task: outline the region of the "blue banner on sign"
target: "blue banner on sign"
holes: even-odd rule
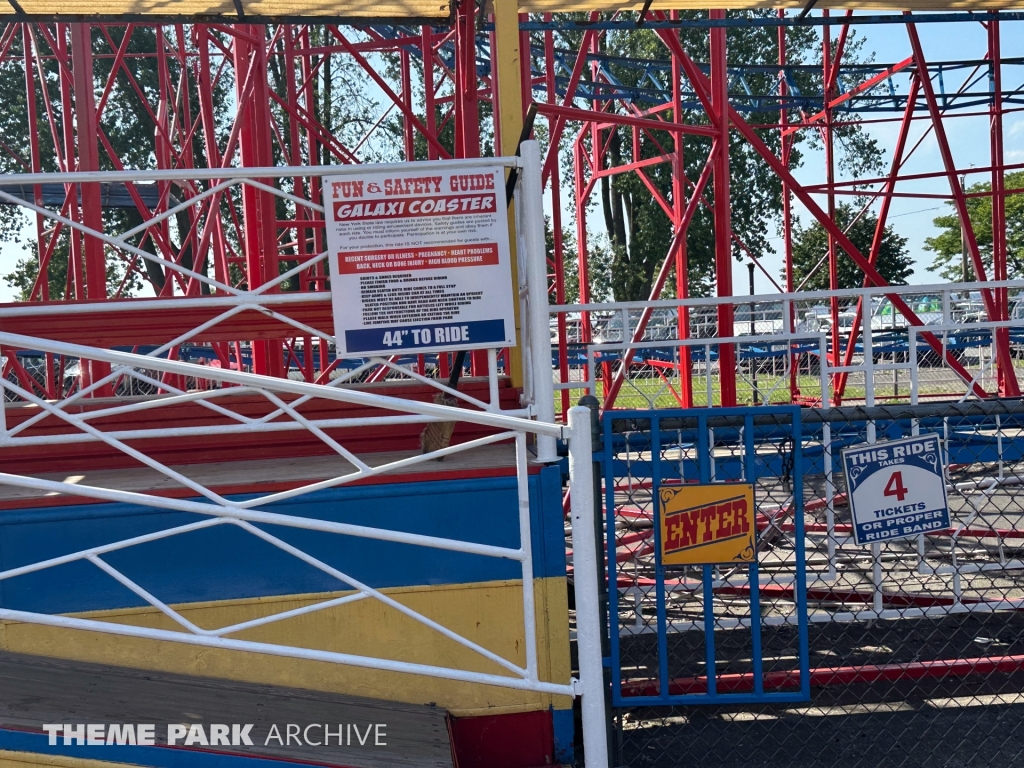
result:
[[[349,353],[389,351],[403,351],[427,348],[443,348],[460,349],[465,347],[491,343],[501,344],[506,342],[504,319],[494,320],[413,325],[407,326],[371,328],[345,331],[346,348]]]
[[[851,447],[842,451],[855,543],[862,545],[915,536],[946,529],[951,525],[946,492],[940,438],[936,435],[921,435],[905,439]]]

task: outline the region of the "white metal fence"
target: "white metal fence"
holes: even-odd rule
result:
[[[904,402],[971,399],[999,392],[1000,367],[1020,381],[1024,376],[1024,281],[908,286],[785,294],[551,306],[550,328],[555,350],[555,388],[559,407],[586,391],[602,398],[606,407],[640,408],[720,405],[722,377],[717,358],[724,344],[736,350],[737,401],[739,405],[795,402],[823,407],[836,403],[841,390],[843,403]],[[997,322],[988,320],[985,295],[1004,301],[1009,319]],[[890,296],[899,296],[915,313],[920,325],[910,323],[892,303]],[[721,305],[731,305],[734,317],[732,328],[720,329],[717,312]],[[995,328],[1002,329],[1007,356],[1000,360]],[[838,326],[833,327],[832,299],[838,304]],[[690,401],[682,396],[689,386]]]
[[[0,200],[36,215],[49,224],[50,238],[66,230],[103,244],[108,262],[127,272],[143,274],[139,264],[152,263],[166,274],[170,295],[149,300],[117,295],[114,300],[84,304],[32,303],[0,308],[0,324],[47,320],[49,328],[58,321],[137,325],[137,337],[147,337],[146,323],[158,324],[165,315],[203,318],[197,322],[179,321],[172,338],[158,343],[148,356],[178,359],[197,352],[219,365],[244,370],[252,350],[244,336],[225,351],[201,338],[241,318],[273,321],[284,339],[284,368],[290,377],[317,383],[412,379],[470,405],[492,411],[500,409],[498,350],[488,350],[489,403],[454,390],[424,369],[423,356],[341,360],[334,357],[333,328],[306,322],[311,306],[316,317],[330,317],[326,250],[306,254],[305,247],[278,257],[296,264],[260,285],[249,285],[242,274],[222,274],[223,253],[217,259],[218,244],[243,248],[241,231],[226,237],[219,205],[247,188],[263,191],[284,203],[283,221],[307,230],[323,219],[324,206],[303,197],[317,188],[323,176],[356,175],[383,169],[396,173],[411,170],[423,172],[429,163],[400,163],[383,166],[314,166],[295,168],[237,168],[26,174],[7,176],[0,184]],[[552,422],[554,405],[547,372],[551,355],[547,321],[547,290],[540,157],[536,142],[523,142],[520,157],[472,159],[444,161],[446,169],[500,165],[519,171],[513,201],[520,225],[515,232],[525,376],[521,403],[511,411]],[[141,224],[119,233],[97,230],[59,211],[11,193],[41,185],[74,185],[86,183],[121,184],[133,191],[147,183],[166,188],[172,181],[187,192],[184,200],[159,212],[149,212]],[[5,343],[4,377],[34,391],[31,378],[48,387],[49,399],[68,397],[79,399],[110,388],[122,394],[183,393],[147,377],[114,375],[91,378],[75,359],[57,360],[39,347],[17,347]],[[192,249],[191,268],[168,245],[167,232],[172,232]],[[293,280],[310,275],[320,290],[281,291]],[[541,435],[537,446],[544,461],[554,459],[554,442]],[[192,220],[192,232],[180,231],[177,215],[186,213]],[[197,381],[215,380],[205,370],[191,369]],[[18,360],[39,352],[29,370]],[[51,382],[54,377],[71,379],[70,385]],[[153,252],[139,246],[148,236]],[[142,389],[127,391],[131,382]]]

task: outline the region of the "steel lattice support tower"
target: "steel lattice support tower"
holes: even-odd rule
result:
[[[137,167],[138,158],[125,156],[103,126],[115,93],[135,93],[153,143],[147,165],[154,171],[354,163],[366,156],[366,142],[386,142],[390,159],[431,159],[514,153],[524,115],[532,104],[545,124],[549,150],[543,167],[552,216],[551,299],[565,299],[564,221],[567,205],[574,209],[581,302],[590,299],[586,209],[600,179],[638,173],[653,163],[669,163],[673,180],[668,198],[645,181],[671,223],[671,245],[652,283],[651,298],[662,296],[671,273],[687,275],[687,230],[697,210],[707,207],[715,223],[715,287],[718,295],[732,296],[731,274],[735,249],[760,264],[731,228],[729,143],[748,142],[782,182],[784,272],[779,291],[794,291],[791,226],[796,202],[829,232],[828,273],[834,286],[839,261],[851,258],[865,274],[865,286],[885,284],[875,269],[888,215],[910,153],[912,128],[926,123],[940,151],[941,167],[913,178],[933,178],[965,223],[965,248],[978,281],[1007,278],[1005,174],[1019,166],[1005,163],[1003,116],[1019,108],[1018,82],[1006,82],[1000,25],[1017,24],[1018,13],[947,14],[927,21],[984,25],[988,48],[984,61],[940,63],[943,73],[963,72],[963,87],[948,90],[921,44],[916,15],[866,20],[905,25],[912,55],[898,63],[848,71],[846,46],[853,25],[866,22],[850,12],[798,22],[822,26],[821,92],[795,92],[785,33],[797,21],[781,12],[758,22],[778,28],[778,84],[763,93],[750,93],[745,67],[729,58],[726,30],[737,21],[718,9],[699,20],[682,20],[678,12],[648,11],[640,21],[654,30],[664,49],[658,57],[613,62],[654,73],[642,92],[616,81],[600,46],[602,36],[638,28],[637,19],[591,13],[589,23],[566,20],[558,14],[526,15],[500,4],[488,17],[472,4],[460,4],[449,27],[384,24],[355,29],[331,24],[84,24],[9,22],[0,30],[0,64],[24,77],[28,134],[4,149],[24,171],[103,171]],[[250,184],[238,195],[204,192],[214,185],[161,182],[151,186],[124,183],[122,207],[144,221],[163,216],[145,244],[163,258],[225,284],[256,288],[324,249],[322,219],[307,206],[284,211],[279,198]],[[210,288],[182,273],[146,271],[134,255],[35,216],[40,271],[30,291],[32,302],[118,301],[127,287],[111,284],[109,265],[115,261],[147,282],[140,294],[169,298],[206,295]],[[211,343],[222,363],[276,376],[295,372],[314,382],[328,373],[327,345],[300,334],[277,338],[219,339]],[[837,180],[832,145],[839,114],[844,121],[897,120],[900,130],[888,153],[890,173],[878,179]],[[358,144],[348,147],[323,107],[326,69],[343,59],[356,68],[386,110]],[[32,202],[102,231],[109,190],[91,180],[58,192],[35,185]],[[959,116],[981,114],[989,117],[989,166],[976,169],[958,168],[945,126]],[[855,190],[878,199],[878,223],[870,251],[859,253],[836,220],[837,199]],[[962,177],[967,172],[987,174],[992,190],[992,265],[989,269],[970,223]],[[795,179],[790,166],[793,139],[798,131],[818,131],[825,149],[824,181],[810,186]],[[651,160],[614,165],[607,144],[614,131],[637,147],[671,137]],[[996,334],[999,394],[1019,395],[1006,328]],[[857,331],[840,338],[839,305],[833,300],[831,357],[836,365],[848,364],[856,348]],[[695,62],[684,50],[677,32],[682,25],[701,27],[708,40],[709,62]],[[321,292],[328,283],[320,262],[275,291]],[[737,402],[734,349],[721,346],[722,404]],[[55,290],[49,268],[63,237],[70,241],[66,285]],[[1007,319],[1010,303],[1005,289],[982,292],[989,319]],[[320,202],[319,182],[296,175],[289,192],[301,200]],[[711,143],[697,179],[687,178],[684,159],[699,157],[692,138]],[[606,372],[606,401],[612,403],[627,365]],[[562,374],[568,373],[565,318],[557,326]],[[750,125],[745,115],[770,110],[778,117],[773,125]],[[760,137],[765,129],[778,131],[782,154],[775,154]],[[578,48],[563,49],[557,31],[578,31]],[[718,327],[733,327],[732,306],[720,306]],[[57,377],[47,373],[46,395],[59,397]],[[915,315],[895,293],[891,301],[914,324]],[[686,375],[681,380],[683,401],[692,403],[692,385]],[[847,377],[840,373],[834,382],[836,400],[841,401]],[[202,203],[168,216],[168,212],[205,193]],[[227,94],[234,102],[226,117],[217,102]],[[896,77],[908,83],[905,95],[889,88]],[[483,353],[472,357],[476,373],[487,367]],[[680,299],[690,294],[686,279],[674,289]],[[84,383],[105,373],[91,369],[81,372]],[[688,312],[679,310],[679,327],[687,334]],[[10,357],[4,375],[17,374],[17,361]],[[651,314],[647,311],[635,335],[639,341]],[[139,48],[143,32],[153,43],[151,51]],[[160,323],[159,316],[138,315],[140,323]],[[789,382],[793,397],[800,397],[795,373]],[[979,96],[978,71],[990,86]],[[569,143],[568,158],[559,158],[563,137]],[[389,115],[400,130],[386,133]]]

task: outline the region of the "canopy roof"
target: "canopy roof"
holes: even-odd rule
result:
[[[429,21],[446,20],[452,15],[450,0],[292,0],[0,0],[0,15],[7,21],[25,20],[74,22],[79,21],[153,21],[183,22],[214,21],[225,23],[276,21],[350,21],[354,23],[397,19]]]
[[[0,0],[0,17],[7,21],[135,21],[146,22],[171,21],[180,22],[215,21],[224,23],[289,21],[298,22],[330,21],[344,23],[386,22],[392,19],[427,23],[450,19],[452,14],[452,0],[268,0]],[[819,0],[815,8],[881,11],[980,11],[1024,8],[1024,0]],[[641,11],[645,0],[517,0],[520,12],[547,13],[601,11]],[[683,10],[777,8],[803,8],[808,0],[653,0],[649,8],[656,10]]]

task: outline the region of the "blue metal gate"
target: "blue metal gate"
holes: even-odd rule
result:
[[[609,622],[608,665],[611,671],[612,706],[621,708],[667,705],[777,703],[803,701],[809,699],[808,650],[800,408],[791,406],[766,406],[754,408],[617,411],[606,412],[602,422]],[[748,564],[666,565],[662,563],[659,500],[662,489],[732,481],[753,484],[756,554]],[[772,600],[761,601],[767,591]]]

